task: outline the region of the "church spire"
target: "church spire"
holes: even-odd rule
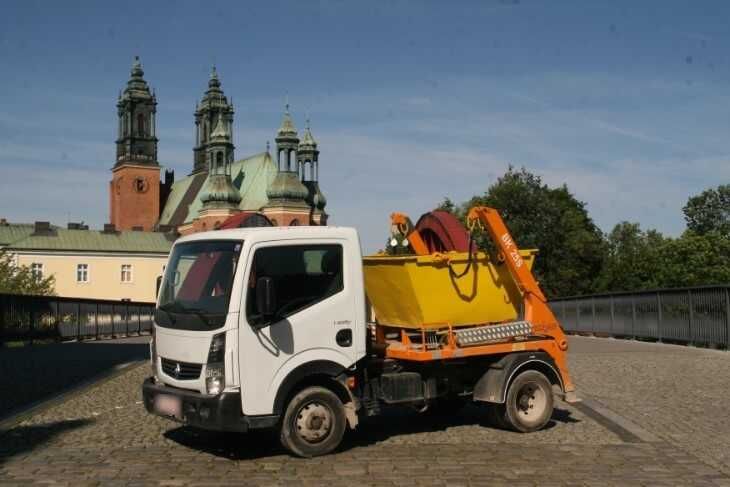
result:
[[[118,116],[117,159],[115,166],[127,163],[150,165],[157,166],[156,109],[156,100],[144,78],[144,73],[139,57],[135,56],[131,69],[130,78],[124,91],[120,95],[117,102]]]
[[[241,196],[233,185],[231,175],[231,167],[234,157],[234,147],[232,143],[228,124],[224,118],[224,114],[219,113],[214,129],[211,134],[209,142],[207,146],[208,178],[201,197],[203,204],[203,209],[218,208],[236,209],[241,200]]]
[[[221,83],[217,69],[212,65],[207,88],[201,101],[196,106],[195,115],[196,137],[194,149],[194,159],[193,174],[208,171],[207,156],[207,150],[212,138],[212,133],[220,120],[232,143],[232,127],[234,111],[232,105],[226,97],[221,87]]]
[[[290,113],[288,99],[285,105],[285,111],[282,119],[282,123],[278,131],[275,139],[277,151],[277,163],[279,171],[295,171],[294,163],[296,164],[297,157],[296,153],[298,148],[299,142],[298,134]]]

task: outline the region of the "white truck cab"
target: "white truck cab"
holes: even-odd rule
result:
[[[146,407],[149,411],[191,424],[212,429],[245,431],[253,427],[274,426],[283,413],[293,387],[300,385],[303,378],[322,378],[334,382],[365,355],[366,319],[360,246],[356,230],[349,228],[327,227],[273,227],[205,232],[181,238],[173,246],[159,291],[151,353],[154,374],[143,386]],[[348,389],[343,385],[339,393],[348,403]],[[259,304],[269,306],[264,316],[259,310]],[[350,412],[351,423],[357,420]]]

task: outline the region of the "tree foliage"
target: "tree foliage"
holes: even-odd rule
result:
[[[657,268],[661,265],[660,256],[660,249],[666,240],[660,233],[654,230],[643,231],[638,223],[620,222],[606,237],[606,254],[603,266],[596,282],[595,291],[601,292],[644,289],[660,286],[657,274]]]
[[[533,271],[547,295],[552,296],[580,294],[593,291],[593,282],[602,265],[604,244],[601,232],[589,217],[584,203],[576,199],[565,186],[551,188],[542,182],[540,177],[522,169],[518,171],[511,167],[483,195],[474,197],[455,211],[462,219],[469,207],[480,205],[493,207],[499,211],[519,247],[524,249],[537,248],[539,252]],[[485,235],[480,238],[480,246],[490,248],[489,237]],[[446,210],[453,204],[447,199],[439,207]]]
[[[683,209],[688,230],[700,235],[715,232],[726,235],[730,235],[730,183],[713,188],[707,189],[700,194],[689,198],[688,202]]]
[[[0,293],[13,294],[46,295],[54,295],[55,280],[53,276],[46,277],[38,276],[27,266],[22,266],[16,265],[11,254],[0,248]]]
[[[707,190],[690,198],[683,209],[688,229],[678,238],[667,237],[655,230],[642,230],[638,223],[621,222],[605,235],[598,229],[589,216],[584,204],[576,199],[566,186],[551,188],[544,184],[540,177],[522,169],[518,171],[511,167],[483,195],[474,197],[460,206],[446,198],[437,208],[453,212],[463,220],[467,209],[478,204],[497,208],[520,248],[538,248],[539,252],[533,271],[549,297],[608,292],[730,283],[730,184]],[[478,243],[483,247],[493,248],[487,237],[483,236]]]

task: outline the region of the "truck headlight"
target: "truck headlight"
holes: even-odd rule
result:
[[[213,336],[209,350],[205,376],[207,393],[213,395],[217,395],[221,393],[225,386],[225,368],[224,364],[225,350],[225,333],[221,333]]]
[[[220,364],[208,364],[206,371],[206,389],[209,395],[218,395],[223,391],[225,384],[224,366],[221,362]]]

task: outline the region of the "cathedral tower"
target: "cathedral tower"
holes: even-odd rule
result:
[[[289,106],[287,103],[281,126],[277,132],[276,140],[277,162],[277,175],[267,190],[268,204],[263,209],[263,214],[269,218],[275,225],[284,226],[310,225],[310,209],[306,202],[308,195],[308,190],[302,183],[299,176],[297,157],[297,153],[299,146],[299,138],[289,111]]]
[[[232,101],[229,103],[221,88],[221,84],[215,66],[211,72],[207,90],[195,111],[196,141],[194,149],[194,164],[192,174],[208,171],[207,154],[207,149],[211,139],[211,135],[219,118],[222,118],[223,123],[227,126],[228,133],[232,134],[232,127],[234,110]],[[230,142],[232,143],[232,135]]]
[[[311,132],[309,119],[307,119],[304,135],[298,147],[297,154],[298,171],[302,182],[308,191],[308,196],[306,200],[311,209],[310,223],[317,225],[326,225],[327,221],[327,215],[325,211],[326,199],[319,186],[319,152],[317,144]]]
[[[222,223],[231,216],[240,212],[239,205],[242,198],[232,182],[231,175],[231,167],[234,157],[234,147],[231,142],[230,127],[225,121],[223,114],[219,114],[218,119],[209,139],[206,152],[208,164],[208,172],[207,179],[200,196],[202,206],[193,224],[192,232],[196,232],[216,229]]]
[[[112,180],[110,184],[110,221],[119,230],[141,229],[147,231],[153,229],[160,215],[160,167],[157,161],[156,114],[157,101],[143,77],[144,73],[138,57],[135,58],[131,71],[131,76],[123,93],[119,96],[117,104],[118,118],[118,134],[116,142],[116,159],[112,172]]]

